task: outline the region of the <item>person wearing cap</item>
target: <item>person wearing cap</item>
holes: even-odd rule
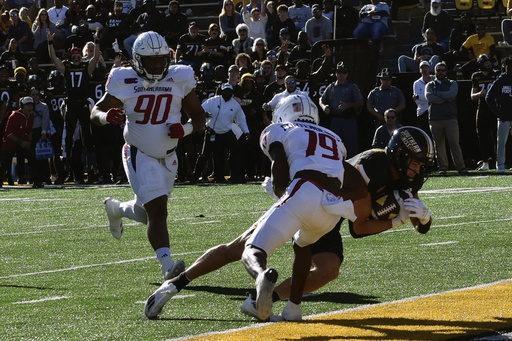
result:
[[[54,35],[47,29],[47,37],[50,57],[56,69],[64,75],[66,82],[66,88],[67,92],[65,120],[66,126],[65,152],[66,156],[65,160],[66,170],[70,175],[71,170],[71,165],[73,138],[77,122],[80,122],[82,138],[85,148],[88,173],[92,175],[93,163],[93,142],[90,127],[90,114],[88,96],[89,98],[89,84],[90,76],[95,71],[99,59],[101,55],[99,47],[99,30],[96,30],[94,40],[95,44],[94,55],[90,60],[82,60],[82,52],[80,48],[75,47],[70,50],[70,58],[63,61],[57,57],[53,43]],[[75,180],[82,184],[84,174],[81,172],[75,175]]]
[[[422,76],[413,83],[413,99],[417,106],[416,114],[417,118],[417,122],[415,125],[432,137],[429,124],[428,111],[428,102],[425,96],[426,83],[427,84],[434,79],[431,73],[431,67],[429,61],[422,61],[419,65],[419,70]]]
[[[312,6],[312,13],[313,17],[309,19],[306,23],[305,27],[305,31],[309,37],[309,44],[312,45],[318,41],[329,39],[332,39],[333,35],[333,25],[330,19],[324,16],[323,15],[322,8],[320,4],[316,4]]]
[[[25,52],[33,50],[33,45],[31,28],[28,23],[20,19],[19,14],[19,9],[15,8],[10,9],[9,14],[13,23],[10,27],[3,47],[3,51],[6,51],[9,43],[12,38],[15,38],[19,45],[21,51]]]
[[[35,157],[34,150],[31,143],[34,118],[32,113],[34,106],[34,101],[29,95],[20,99],[20,108],[12,112],[8,119],[1,145],[2,151],[2,160],[0,168],[0,188],[3,184],[3,181],[7,171],[11,169],[12,158],[16,155],[19,160],[27,159],[29,164],[30,170],[34,180],[33,188],[39,188],[43,187],[39,174],[36,170]],[[24,172],[24,167],[20,167],[21,163],[18,163],[18,171],[20,175]]]
[[[278,93],[268,102],[262,105],[263,110],[268,111],[273,111],[278,108],[284,99],[292,95],[301,95],[308,96],[308,93],[300,90],[297,86],[297,82],[294,75],[289,75],[284,78],[286,90],[282,92]]]
[[[306,22],[312,17],[311,7],[303,3],[303,0],[293,0],[294,5],[293,5],[288,8],[289,16],[293,21],[295,25],[296,31],[304,30]]]
[[[461,69],[464,79],[470,79],[472,74],[480,69],[477,61],[478,57],[485,54],[485,55],[489,56],[494,66],[498,67],[500,59],[497,54],[495,41],[492,35],[487,32],[487,25],[482,22],[476,23],[476,29],[477,33],[472,35],[466,39],[466,41],[462,44],[461,49],[465,49],[469,58],[469,61],[462,65]]]
[[[389,109],[393,109],[398,116],[406,107],[405,101],[405,97],[400,89],[392,85],[392,76],[388,69],[384,68],[376,75],[379,79],[380,85],[371,90],[367,99],[367,110],[373,117],[375,124],[375,128],[376,128],[385,123],[384,112]]]
[[[278,61],[277,55],[275,50],[269,50],[266,54],[266,60],[270,61],[273,67],[275,67],[277,65],[277,61]]]
[[[386,2],[378,0],[371,0],[370,4],[365,5],[360,9],[359,14],[361,21],[354,30],[353,33],[354,38],[365,38],[370,37],[371,40],[379,40],[388,30],[388,20],[390,13],[389,5]]]
[[[430,11],[426,13],[423,20],[422,31],[424,34],[429,28],[433,29],[437,36],[437,40],[441,45],[446,52],[449,48],[449,37],[451,32],[452,26],[452,20],[451,16],[447,11],[442,9],[442,5],[441,0],[431,0],[431,6]]]
[[[330,130],[334,131],[337,135],[341,137],[347,149],[347,159],[359,153],[357,126],[357,117],[363,104],[363,97],[357,85],[348,80],[349,68],[345,62],[341,61],[336,66],[336,81],[330,84],[325,90],[319,101],[319,105],[326,115],[331,117]]]
[[[168,13],[165,18],[165,38],[170,47],[176,50],[177,44],[180,37],[188,32],[188,19],[186,15],[182,13],[179,2],[177,0],[173,0],[169,2],[168,9]]]
[[[428,28],[424,33],[425,42],[413,46],[412,50],[414,57],[403,55],[398,58],[398,68],[399,72],[417,71],[420,61],[428,61],[433,69],[440,60],[444,53],[442,46],[436,41],[436,33],[432,28]]]
[[[244,21],[248,28],[248,35],[254,40],[258,38],[262,38],[266,41],[266,27],[268,18],[265,11],[261,11],[260,8],[264,7],[264,0],[260,0],[260,7],[253,7],[249,12],[246,5],[245,7],[246,0],[243,0],[243,11]]]
[[[456,81],[447,78],[448,69],[446,63],[440,61],[435,67],[435,80],[427,83],[425,95],[429,105],[429,114],[430,126],[433,138],[439,175],[446,175],[449,165],[446,144],[448,142],[454,166],[461,175],[466,175],[468,172],[465,166],[463,155],[459,142],[459,126],[457,118],[457,103],[458,85]]]
[[[297,32],[294,21],[289,17],[289,11],[287,5],[282,4],[277,7],[277,17],[274,21],[272,27],[272,35],[273,41],[269,43],[271,47],[278,47],[282,45],[281,38],[281,29],[286,28],[289,36],[293,43],[295,40],[297,35],[296,31]]]
[[[277,63],[280,64],[286,64],[291,50],[296,46],[291,40],[290,38],[289,31],[287,28],[282,28],[280,31],[279,40],[280,38],[280,45],[276,47],[276,51]]]
[[[199,53],[203,51],[203,47],[206,37],[199,33],[199,25],[194,21],[189,23],[188,33],[181,36],[178,41],[177,48],[175,55],[175,62],[178,64],[188,65],[192,67],[197,72],[200,67],[202,62],[202,58]]]
[[[234,93],[234,98],[239,104],[240,102],[241,95],[242,93],[242,89],[239,83],[240,81],[240,70],[238,66],[236,65],[231,65],[228,69],[228,78],[227,83],[231,85],[233,89]],[[221,86],[219,86],[217,90],[217,94],[220,94]]]
[[[239,139],[241,136],[234,135],[240,130],[247,140],[250,136],[245,116],[240,104],[233,97],[233,85],[226,83],[221,86],[219,94],[203,102],[202,106],[208,117],[206,122],[206,126],[203,150],[197,160],[192,182],[197,182],[210,155],[213,153],[214,157],[214,181],[218,183],[226,183],[225,177],[224,160],[225,152],[229,150],[230,179],[232,182],[239,183],[243,182],[244,178],[241,161],[242,151]]]
[[[241,53],[245,53],[249,55],[252,53],[252,48],[254,44],[254,39],[249,36],[249,28],[247,24],[242,23],[237,26],[236,31],[238,37],[232,41],[232,46],[235,56]]]
[[[134,43],[136,39],[141,33],[146,32],[152,31],[156,32],[161,35],[165,35],[165,15],[157,9],[153,0],[143,0],[143,12],[137,16],[131,27],[133,33],[128,38],[124,39],[123,44],[130,58],[133,58],[132,53],[132,48]]]

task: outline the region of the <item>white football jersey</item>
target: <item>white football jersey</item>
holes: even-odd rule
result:
[[[195,88],[196,84],[193,68],[183,65],[172,65],[164,79],[152,84],[138,75],[132,67],[123,67],[111,69],[106,85],[106,92],[123,102],[126,118],[126,124],[124,130],[124,138],[127,143],[136,147],[144,153],[155,158],[163,158],[169,155],[177,145],[179,139],[172,139],[168,136],[170,124],[181,122],[182,99]]]
[[[293,179],[296,173],[301,170],[315,170],[336,178],[343,184],[344,169],[342,161],[346,158],[346,149],[339,136],[328,129],[312,123],[295,121],[295,122],[276,123],[269,126],[262,132],[260,139],[260,146],[265,154],[270,158],[269,149],[273,142],[280,142],[283,146],[286,153],[289,166],[289,171],[290,179]]]

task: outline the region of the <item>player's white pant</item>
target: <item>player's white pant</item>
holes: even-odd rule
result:
[[[288,187],[287,193],[278,201],[255,223],[256,229],[246,243],[246,245],[252,245],[265,251],[268,257],[276,248],[282,245],[292,237],[297,245],[302,247],[314,243],[322,236],[333,228],[339,220],[341,216],[335,214],[329,213],[322,204],[322,199],[325,191],[305,179],[294,179]]]
[[[141,206],[158,197],[165,195],[169,196],[172,191],[178,167],[177,153],[173,153],[166,158],[158,159],[148,156],[133,146],[125,144],[123,148],[123,165],[130,184],[135,194],[137,205]]]

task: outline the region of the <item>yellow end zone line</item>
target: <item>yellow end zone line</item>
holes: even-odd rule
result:
[[[444,340],[462,337],[467,338],[494,331],[512,328],[512,279],[480,286],[456,290],[443,293],[410,298],[398,301],[359,307],[306,318],[301,322],[267,323],[240,329],[179,339],[182,340],[321,340],[340,339],[363,340]]]

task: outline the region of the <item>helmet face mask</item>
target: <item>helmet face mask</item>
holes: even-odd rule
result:
[[[170,51],[164,38],[155,32],[150,31],[140,34],[137,38],[134,43],[132,51],[134,64],[133,67],[139,76],[151,81],[157,81],[163,79],[167,73],[170,62]]]
[[[282,101],[279,104],[273,114],[272,122],[277,123],[299,121],[310,122],[318,125],[320,121],[317,108],[313,101],[308,96],[300,95],[292,95],[287,97]]]
[[[417,184],[421,181],[422,185],[426,172],[426,167],[433,165],[434,157],[434,149],[432,141],[428,135],[422,130],[418,128],[405,126],[396,130],[390,140],[386,149],[386,153],[390,158],[391,163],[399,173],[401,180],[410,185]],[[413,159],[422,164],[420,172],[411,177],[408,175],[410,164]]]

